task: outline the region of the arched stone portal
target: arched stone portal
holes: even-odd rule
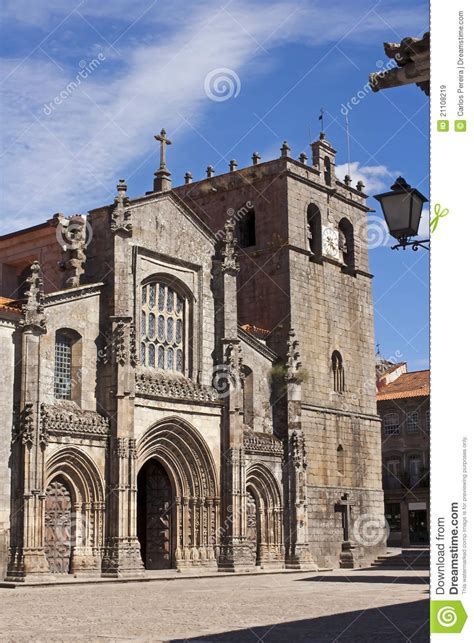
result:
[[[255,565],[267,566],[270,564],[283,565],[284,557],[282,523],[283,511],[279,486],[272,472],[266,466],[259,464],[254,464],[249,467],[246,480],[247,500],[247,536],[250,542],[254,542],[255,550]]]
[[[149,429],[137,443],[137,461],[140,473],[138,477],[138,532],[143,552],[144,542],[146,552],[153,547],[163,548],[163,541],[169,538],[169,566],[180,568],[191,566],[216,566],[216,549],[219,524],[219,495],[216,469],[211,452],[199,432],[190,424],[181,418],[174,417],[165,420]],[[164,496],[171,494],[171,508],[166,514],[166,525],[152,516],[157,513],[163,517]],[[145,486],[155,498],[146,510],[141,505]],[[158,563],[159,556],[156,552],[155,563],[149,561],[146,553],[147,564],[164,564],[165,558]],[[148,533],[150,538],[158,538],[161,544],[147,544]],[[160,524],[158,530],[150,524],[150,520],[156,525]],[[166,478],[170,486],[166,491]]]
[[[50,569],[53,573],[100,574],[102,549],[104,544],[103,534],[104,514],[105,507],[103,481],[95,463],[79,449],[74,447],[61,448],[52,454],[45,464],[46,476],[44,529],[44,541],[45,553]]]

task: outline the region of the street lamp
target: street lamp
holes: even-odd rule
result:
[[[416,236],[418,232],[423,205],[428,200],[416,189],[411,187],[402,177],[398,177],[392,186],[390,191],[373,197],[380,202],[387,225],[390,233],[399,243],[391,248],[393,249],[404,248],[411,245],[415,251],[421,246],[429,251],[429,247],[422,244],[429,244],[429,239],[411,241],[410,238]]]

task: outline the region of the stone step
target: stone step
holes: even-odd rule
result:
[[[430,553],[428,549],[422,548],[424,549],[406,549],[396,552],[387,552],[387,554],[381,555],[372,563],[371,567],[377,569],[429,569],[430,559]]]

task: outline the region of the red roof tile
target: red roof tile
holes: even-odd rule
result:
[[[264,339],[270,334],[270,330],[269,330],[262,328],[249,324],[245,324],[240,327],[246,332],[251,334],[260,339]]]
[[[430,394],[430,370],[422,370],[403,374],[395,380],[383,388],[377,395],[377,401],[426,396]]]

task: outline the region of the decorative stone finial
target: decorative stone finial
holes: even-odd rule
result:
[[[192,178],[193,180],[192,173],[188,171],[185,175],[184,178],[185,184],[189,184],[192,183]]]
[[[362,192],[365,187],[365,186],[362,180],[359,180],[356,185],[357,190],[360,192]]]
[[[225,232],[224,243],[223,256],[222,271],[236,274],[240,269],[236,250],[237,240],[235,234],[235,221],[232,216],[227,219],[224,228]]]
[[[155,135],[155,139],[160,143],[160,167],[155,174],[154,187],[154,191],[166,191],[171,189],[171,174],[166,165],[166,146],[172,144],[172,141],[166,137],[166,132],[163,127],[159,135]]]
[[[117,195],[114,200],[115,206],[111,216],[111,228],[113,232],[125,234],[127,235],[132,233],[132,225],[129,219],[130,219],[131,213],[127,208],[129,204],[129,199],[126,194],[127,189],[127,185],[124,179],[120,179],[117,185]]]
[[[46,319],[44,311],[44,290],[39,261],[34,261],[30,269],[30,275],[26,280],[29,286],[26,295],[26,301],[22,307],[22,312],[24,317],[20,324],[25,330],[34,330],[46,332]]]
[[[301,163],[306,165],[307,163],[308,158],[306,154],[303,152],[302,152],[299,157],[299,160]]]
[[[234,172],[237,168],[238,165],[236,160],[234,159],[232,159],[229,164],[229,168],[230,172]]]
[[[286,379],[289,382],[294,382],[298,381],[298,377],[301,366],[299,349],[299,343],[296,339],[296,335],[294,329],[290,329],[287,345],[288,348],[287,353],[287,357],[286,368],[287,366]]]
[[[302,468],[306,469],[308,464],[307,459],[307,452],[304,434],[302,430],[294,430],[290,437],[290,452],[293,463],[297,470]]]
[[[206,172],[207,178],[210,178],[214,176],[215,172],[213,166],[209,165],[207,168]]]
[[[281,148],[281,157],[288,157],[290,156],[290,152],[291,150],[287,142],[288,141],[284,141]]]
[[[349,187],[351,186],[352,180],[349,174],[346,174],[344,177],[344,184]]]
[[[228,385],[232,385],[237,388],[242,385],[244,377],[242,349],[239,340],[230,341],[224,346],[224,364],[226,368],[226,373],[228,380]]]
[[[257,165],[261,159],[261,157],[258,152],[254,152],[252,156],[252,159],[253,165]]]

